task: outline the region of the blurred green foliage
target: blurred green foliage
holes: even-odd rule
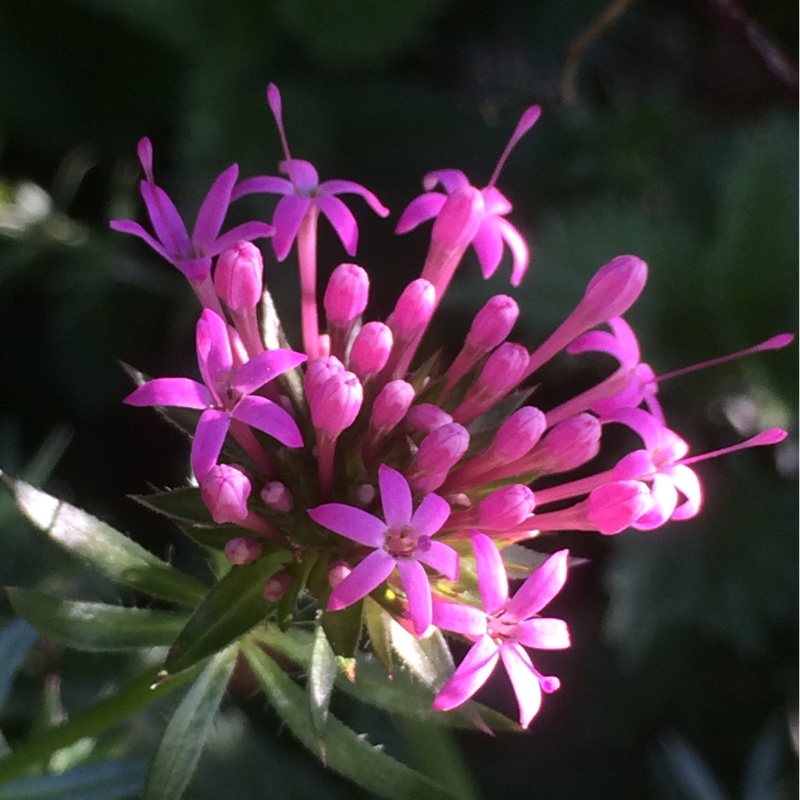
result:
[[[652,267],[648,289],[630,316],[657,373],[737,349],[784,330],[797,331],[797,97],[742,43],[716,4],[638,0],[590,45],[578,65],[575,106],[559,102],[565,49],[605,8],[603,0],[479,3],[475,0],[424,2],[198,0],[5,0],[0,7],[0,370],[0,465],[122,527],[161,556],[191,564],[197,556],[177,545],[173,530],[124,495],[185,481],[188,448],[182,438],[149,414],[120,405],[129,385],[117,359],[158,375],[193,370],[194,307],[182,281],[139,242],[109,232],[108,219],[141,215],[135,145],[142,134],[153,138],[157,177],[191,218],[215,175],[235,159],[245,175],[274,173],[281,150],[262,94],[269,80],[281,85],[292,152],[315,163],[322,177],[350,178],[368,185],[397,215],[428,169],[459,166],[478,184],[486,180],[521,110],[532,101],[543,103],[543,118],[510,159],[499,184],[516,205],[513,217],[535,245],[531,274],[515,295],[524,310],[516,335],[527,344],[541,339],[571,309],[595,268],[620,252],[636,252]],[[575,646],[551,667],[564,683],[526,737],[460,738],[472,780],[482,796],[573,798],[795,797],[794,762],[788,729],[797,726],[797,347],[665,383],[661,393],[671,423],[700,452],[724,446],[768,425],[788,425],[794,434],[780,449],[745,453],[699,466],[709,497],[700,519],[651,534],[562,537],[576,555],[588,558],[556,610],[572,621]],[[201,800],[235,790],[241,798],[260,797],[268,785],[278,797],[357,797],[281,731],[243,676],[216,729],[189,796]],[[35,645],[2,712],[3,728],[21,739],[43,723],[50,676],[60,674],[64,705],[71,714],[133,664],[70,653],[46,642]],[[0,580],[18,585],[88,586],[99,600],[112,592],[44,545],[2,497]],[[374,275],[370,313],[383,316],[424,257],[425,232],[393,241],[390,225],[364,216],[358,258]],[[436,346],[455,347],[488,292],[509,292],[507,264],[486,286],[472,262],[460,275],[435,331]],[[741,7],[796,64],[796,4],[775,0]],[[92,759],[146,754],[159,734],[158,711],[94,748]],[[574,390],[603,368],[559,358],[542,379]],[[291,264],[268,263],[268,280],[278,298],[297,303]],[[322,232],[323,278],[344,256],[330,232]],[[414,759],[398,728],[380,719],[387,748]],[[341,699],[337,713],[357,728],[368,712]],[[272,209],[254,199],[234,212],[243,218]],[[489,688],[486,702],[507,702],[507,688]]]

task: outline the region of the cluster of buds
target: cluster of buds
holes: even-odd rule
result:
[[[233,569],[280,551],[290,556],[263,589],[269,604],[312,598],[324,617],[349,610],[358,643],[370,603],[418,638],[448,630],[473,644],[464,659],[437,689],[432,708],[443,711],[459,707],[475,695],[501,660],[513,686],[523,728],[537,715],[542,695],[558,688],[559,680],[536,670],[528,649],[563,649],[571,645],[567,623],[540,614],[566,582],[570,561],[566,549],[543,558],[511,595],[508,576],[520,577],[519,544],[561,530],[616,534],[627,529],[649,530],[697,515],[704,497],[693,463],[718,453],[689,456],[689,445],[668,427],[656,396],[660,379],[641,358],[635,334],[623,317],[645,287],[648,266],[638,257],[622,254],[598,270],[572,314],[535,350],[509,340],[520,310],[512,296],[494,295],[476,315],[459,353],[448,367],[434,359],[415,366],[419,345],[456,269],[471,244],[486,278],[497,270],[507,246],[512,258],[511,285],[519,285],[531,261],[525,239],[506,218],[513,206],[494,184],[512,148],[540,117],[538,105],[525,111],[487,186],[478,189],[457,169],[438,170],[424,177],[425,192],[400,215],[397,234],[433,219],[430,246],[420,276],[404,289],[386,321],[364,320],[369,300],[369,275],[362,266],[344,262],[334,269],[323,294],[321,326],[317,288],[317,227],[320,213],[329,220],[349,257],[356,256],[357,222],[339,195],[356,194],[381,218],[390,214],[373,193],[351,180],[320,181],[312,164],[291,157],[285,133],[278,89],[271,85],[266,92],[286,157],[278,166],[284,177],[258,176],[239,182],[235,164],[216,180],[202,205],[191,238],[168,195],[154,180],[150,140],[140,141],[141,191],[155,237],[132,220],[114,221],[112,228],[138,236],[185,275],[203,308],[195,332],[201,382],[185,377],[145,380],[125,401],[134,406],[179,407],[196,413],[190,459],[201,497],[215,523],[230,533],[223,549]],[[592,387],[550,409],[534,405],[526,382],[561,352],[603,352],[617,361],[616,370]],[[301,289],[302,351],[290,350],[265,282],[262,253],[251,241],[269,237],[279,263],[296,247]],[[253,221],[219,234],[230,203],[252,193],[280,194],[271,224]],[[629,428],[642,443],[611,466],[591,470],[609,425]],[[773,428],[727,450],[778,442],[786,432]],[[750,350],[784,347],[793,337],[783,334]],[[284,608],[278,624],[292,624]]]

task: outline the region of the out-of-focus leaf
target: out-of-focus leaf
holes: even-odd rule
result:
[[[19,614],[44,634],[68,646],[81,650],[123,650],[170,645],[175,639],[187,621],[189,615],[164,611],[116,606],[101,603],[65,600],[34,590],[8,587],[7,592],[12,605]]]
[[[181,671],[225,647],[264,619],[268,605],[263,594],[264,583],[291,560],[291,554],[285,550],[265,556],[250,564],[234,567],[213,587],[191,616],[172,647],[165,663],[165,669],[170,673]]]
[[[729,800],[729,798],[710,769],[690,745],[677,733],[662,735],[659,745],[660,752],[667,765],[677,796],[683,800]]]
[[[376,656],[386,670],[387,676],[391,679],[394,671],[389,624],[390,617],[386,611],[376,602],[368,596],[364,602],[364,618],[372,647]]]
[[[314,632],[308,676],[308,691],[312,726],[318,737],[317,746],[317,751],[324,763],[325,760],[326,744],[323,737],[326,727],[330,702],[337,671],[337,662],[335,654],[331,648],[322,625],[318,623]]]
[[[377,795],[388,800],[454,800],[454,795],[430,779],[380,751],[333,716],[328,715],[324,739],[327,743],[327,766]],[[318,737],[307,714],[304,691],[294,683],[272,659],[252,641],[246,641],[243,646],[244,653],[271,703],[293,733],[309,749],[314,749]]]
[[[182,796],[197,766],[204,745],[220,705],[238,655],[238,642],[217,654],[208,664],[189,690],[170,719],[148,772],[144,796],[145,800],[176,800]]]
[[[22,619],[15,619],[0,632],[0,707],[1,709],[10,688],[14,674],[22,662],[30,648],[39,636],[38,632]]]
[[[137,758],[86,764],[62,773],[19,778],[8,782],[0,787],[0,800],[121,800],[137,796],[142,788],[147,767],[147,760],[143,758]]]
[[[187,605],[194,605],[206,594],[206,587],[159,559],[118,531],[83,511],[43,492],[26,483],[3,476],[4,480],[14,494],[18,507],[29,520],[52,540],[94,570],[114,581],[153,596]]]

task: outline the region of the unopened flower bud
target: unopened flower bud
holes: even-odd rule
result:
[[[269,481],[263,488],[260,493],[260,497],[267,507],[274,511],[283,513],[291,511],[293,507],[293,498],[291,493],[285,484],[279,481]]]
[[[349,359],[349,365],[353,372],[363,380],[366,376],[380,372],[388,361],[393,346],[393,336],[391,330],[385,323],[374,321],[365,324],[358,333],[353,341]]]
[[[366,483],[362,483],[357,486],[355,490],[355,497],[357,504],[363,508],[365,508],[373,502],[376,494],[376,489],[372,484]]]
[[[328,582],[332,589],[334,589],[353,571],[349,564],[342,560],[338,560],[331,563],[328,570]]]
[[[232,311],[241,311],[245,309],[255,308],[261,299],[263,287],[263,260],[260,250],[250,242],[242,241],[224,252],[218,258],[214,275],[214,285],[220,297]]]
[[[242,565],[250,563],[256,560],[262,554],[262,545],[260,541],[253,537],[237,537],[230,540],[225,544],[224,551],[225,555],[230,563],[234,565]]]
[[[435,307],[436,297],[433,285],[427,280],[421,278],[413,281],[405,288],[398,300],[389,322],[396,337],[405,340],[412,339],[418,332],[426,327],[433,313]]]
[[[452,416],[436,405],[427,403],[422,403],[413,406],[406,416],[405,423],[408,428],[413,431],[423,431],[428,433],[442,426],[453,422]]]
[[[511,297],[504,295],[494,295],[476,315],[474,319],[465,341],[466,346],[475,350],[482,354],[486,353],[504,341],[511,331],[519,315],[519,306]]]
[[[304,387],[307,396],[317,391],[318,387],[327,381],[329,377],[344,371],[344,367],[340,360],[334,356],[326,356],[310,360],[307,364],[304,379]]]
[[[463,426],[457,423],[451,423],[442,426],[428,434],[422,441],[411,468],[411,474],[438,474],[445,473],[459,460],[466,450],[469,444],[469,434]]]
[[[601,485],[592,491],[587,498],[587,519],[596,526],[600,533],[608,535],[619,533],[627,528],[646,512],[651,503],[650,491],[644,483],[637,481],[618,481]]]
[[[222,464],[213,466],[200,480],[200,486],[201,496],[216,523],[238,522],[246,518],[248,514],[247,501],[251,491],[251,485],[249,479],[238,469],[229,465]]]
[[[587,462],[599,452],[601,433],[601,425],[597,418],[587,413],[582,413],[560,423],[551,429],[534,452],[537,462],[552,472],[562,472],[571,470]]]
[[[614,258],[600,269],[589,282],[584,297],[576,309],[583,319],[583,329],[585,330],[614,317],[622,316],[639,297],[647,280],[648,269],[646,263],[640,258],[630,255],[623,255]]]
[[[271,602],[277,602],[283,598],[290,587],[293,579],[291,574],[285,571],[275,574],[265,582],[263,589],[263,594],[266,599]]]
[[[522,522],[533,513],[535,506],[534,494],[528,486],[521,484],[513,484],[496,490],[483,499],[477,506],[478,517],[477,526],[492,530],[504,530]]]
[[[348,325],[358,318],[363,312],[367,305],[369,289],[369,280],[367,272],[357,264],[343,263],[336,268],[331,275],[325,291],[323,302],[327,319],[330,324],[343,327]]]
[[[459,188],[449,194],[434,222],[431,237],[432,246],[446,250],[464,250],[474,238],[483,219],[484,213],[484,201],[480,191],[470,185]]]
[[[415,396],[414,388],[407,382],[399,379],[390,382],[385,385],[376,398],[371,412],[370,427],[385,433],[391,430],[403,420]]]
[[[516,411],[500,426],[489,448],[489,454],[493,457],[507,462],[513,461],[527,454],[539,441],[546,428],[545,415],[539,409],[532,406],[524,406]]]
[[[363,401],[363,388],[357,377],[344,369],[331,375],[322,383],[316,385],[310,392],[307,384],[306,391],[314,427],[328,436],[335,438],[355,421]]]

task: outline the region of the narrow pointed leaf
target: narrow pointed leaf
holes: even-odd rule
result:
[[[52,540],[85,564],[111,580],[155,597],[187,605],[195,605],[208,591],[203,585],[164,562],[118,531],[85,512],[45,493],[24,482],[3,476],[6,483],[12,490],[18,507],[29,520]]]
[[[81,765],[63,773],[24,777],[13,780],[0,787],[0,800],[122,800],[138,795],[142,788],[147,767],[147,760],[143,758],[107,761]]]
[[[42,633],[72,648],[91,651],[122,650],[171,645],[189,618],[187,614],[147,609],[133,608],[90,602],[64,600],[35,590],[8,587],[7,592],[11,603],[16,612]]]
[[[286,551],[280,551],[261,558],[250,564],[234,567],[213,587],[191,616],[172,647],[165,663],[165,670],[170,673],[178,672],[219,651],[244,634],[264,619],[268,609],[268,604],[263,595],[264,583],[291,560],[291,554]]]
[[[15,619],[0,632],[0,708],[1,708],[10,689],[14,674],[21,664],[30,648],[39,636],[37,631],[22,619]]]
[[[225,649],[212,658],[187,693],[170,719],[148,772],[143,800],[178,800],[188,785],[196,768],[203,748],[222,700],[238,655],[238,643]]]
[[[385,800],[455,800],[455,796],[435,782],[379,750],[332,715],[328,715],[324,739],[327,743],[327,766]],[[294,735],[309,749],[314,749],[317,737],[305,708],[304,691],[292,681],[268,655],[252,642],[244,642],[243,650],[254,673],[263,687],[268,698]]]
[[[322,614],[321,623],[331,647],[336,655],[346,658],[354,657],[361,636],[362,628],[362,609],[363,603],[359,601],[339,611],[327,611]]]
[[[324,738],[330,702],[337,671],[337,662],[336,657],[327,639],[322,625],[318,624],[315,628],[308,677],[308,690],[312,727],[318,738],[317,743],[317,751],[324,763],[325,759],[326,745]]]
[[[391,638],[389,628],[390,616],[381,606],[369,597],[364,600],[364,619],[374,653],[385,669],[389,678],[393,677],[394,667],[392,655]]]
[[[187,486],[175,489],[167,490],[147,495],[131,495],[132,499],[159,513],[179,522],[212,526],[214,523],[211,514],[201,498],[199,487],[193,486]]]
[[[157,670],[151,670],[122,688],[115,694],[76,714],[67,722],[45,730],[34,739],[16,747],[12,755],[0,760],[0,786],[5,786],[5,782],[25,774],[33,767],[47,760],[55,753],[86,737],[92,737],[125,720],[133,714],[198,675],[200,667],[164,679],[160,678]]]

